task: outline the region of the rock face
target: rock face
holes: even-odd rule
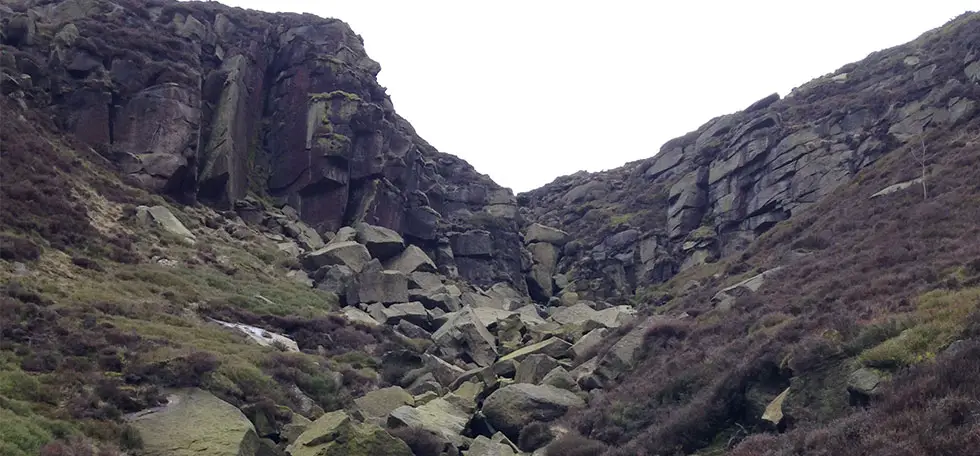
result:
[[[737,252],[775,224],[804,211],[886,154],[915,143],[930,131],[953,128],[975,117],[980,96],[976,77],[980,64],[976,54],[958,44],[956,36],[970,36],[978,26],[976,20],[958,21],[956,33],[927,35],[913,43],[881,51],[799,87],[782,98],[773,94],[739,112],[712,119],[696,130],[665,143],[656,156],[601,173],[582,172],[562,177],[541,188],[519,195],[525,219],[566,231],[571,241],[565,247],[556,272],[569,274],[570,288],[584,299],[613,301],[643,286],[664,282],[680,271]],[[544,239],[537,228],[524,236],[527,243]],[[537,272],[529,282],[544,280],[544,272]],[[885,191],[909,187],[914,181]]]
[[[5,44],[18,52],[4,51],[5,92],[51,114],[56,123],[105,156],[136,183],[152,191],[168,193],[187,201],[198,199],[225,209],[232,209],[252,191],[276,206],[294,207],[300,219],[320,233],[363,222],[385,228],[432,253],[453,233],[484,232],[477,256],[465,254],[457,270],[465,278],[485,287],[504,280],[523,290],[516,202],[511,190],[502,188],[460,159],[437,151],[417,135],[409,123],[395,113],[389,97],[375,79],[381,66],[366,55],[362,41],[343,21],[296,14],[270,14],[231,8],[215,3],[185,3],[163,0],[148,6],[137,1],[73,0],[63,5],[49,4],[32,7],[29,14],[1,18]],[[365,243],[380,259],[392,252],[390,241]],[[456,267],[449,256],[440,266]]]

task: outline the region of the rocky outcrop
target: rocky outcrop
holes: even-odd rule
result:
[[[366,55],[361,38],[342,21],[295,14],[270,14],[227,7],[219,4],[159,0],[147,5],[126,0],[72,0],[58,3],[17,5],[19,13],[1,17],[3,92],[29,107],[48,111],[59,125],[112,161],[135,184],[189,201],[198,199],[223,209],[238,209],[250,194],[262,198],[264,206],[292,208],[301,221],[323,235],[363,222],[386,229],[425,250],[442,268],[482,287],[505,281],[524,291],[516,201],[514,195],[457,158],[437,151],[417,135],[410,124],[395,113],[390,99],[376,79],[381,66]],[[364,241],[376,258],[387,260],[397,241]],[[459,234],[481,233],[480,243],[452,244]],[[314,240],[305,250],[321,248]]]
[[[954,21],[943,33],[928,33],[914,43],[887,49],[798,87],[784,97],[773,94],[739,112],[712,119],[696,130],[666,143],[655,156],[600,173],[582,172],[559,178],[544,187],[519,195],[524,218],[567,231],[572,239],[563,249],[556,273],[569,275],[569,288],[585,299],[612,300],[632,294],[637,288],[666,281],[680,271],[738,251],[779,222],[806,210],[884,155],[911,145],[921,147],[920,140],[931,131],[954,128],[976,115],[980,91],[976,75],[980,64],[974,52],[955,42],[977,34],[977,20]]]

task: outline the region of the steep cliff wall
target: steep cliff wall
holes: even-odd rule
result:
[[[558,269],[574,282],[570,287],[579,293],[601,298],[626,297],[639,286],[663,282],[680,271],[739,251],[778,222],[799,214],[886,154],[908,145],[923,147],[920,141],[928,131],[953,129],[974,117],[980,95],[980,58],[976,39],[980,36],[980,20],[969,14],[910,43],[878,52],[795,89],[782,100],[775,93],[736,113],[714,118],[695,131],[665,143],[656,156],[601,173],[582,172],[560,178],[542,188],[518,195],[525,218],[566,229],[577,241],[567,245]]]
[[[250,195],[272,205],[293,207],[303,220],[324,234],[361,221],[392,228],[442,260],[440,266],[482,286],[505,280],[524,290],[514,195],[457,158],[437,151],[418,136],[408,122],[396,114],[389,97],[375,79],[381,66],[366,55],[361,38],[342,21],[309,15],[269,14],[198,2],[73,0],[13,2],[2,10],[4,91],[25,105],[49,111],[59,124],[111,160],[120,171],[144,188],[173,195],[187,202],[197,200],[230,210]],[[489,237],[488,249],[452,256],[452,238],[472,231],[471,235]]]

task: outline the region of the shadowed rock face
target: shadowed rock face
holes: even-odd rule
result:
[[[975,116],[979,94],[980,61],[973,49],[959,44],[980,37],[980,24],[975,15],[924,35],[913,43],[884,50],[793,90],[786,98],[773,94],[739,112],[714,118],[696,130],[666,143],[656,156],[601,173],[581,172],[560,178],[541,188],[519,195],[525,218],[567,231],[574,240],[566,248],[556,271],[572,275],[573,289],[588,300],[630,295],[638,286],[665,281],[683,269],[737,252],[777,223],[807,209],[886,154],[914,144],[930,131],[955,128]]]
[[[447,256],[441,265],[482,286],[505,280],[523,290],[516,204],[512,192],[499,186],[460,159],[439,152],[417,136],[411,125],[395,113],[390,99],[376,79],[381,66],[365,54],[362,39],[342,21],[295,14],[271,14],[226,7],[212,2],[70,0],[44,5],[12,4],[13,14],[5,15],[4,91],[32,107],[49,110],[63,127],[117,164],[120,171],[144,188],[229,209],[251,192],[278,206],[291,205],[305,222],[323,233],[362,222],[389,228],[432,253],[453,234],[479,230],[489,234],[483,242],[492,248],[492,255],[468,255],[456,265]]]

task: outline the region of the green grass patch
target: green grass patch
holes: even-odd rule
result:
[[[861,353],[859,358],[866,366],[881,368],[893,368],[906,366],[934,358],[938,352],[959,338],[966,326],[967,317],[975,310],[980,299],[980,287],[960,290],[934,290],[919,297],[917,310],[909,327],[903,330],[897,335]]]

